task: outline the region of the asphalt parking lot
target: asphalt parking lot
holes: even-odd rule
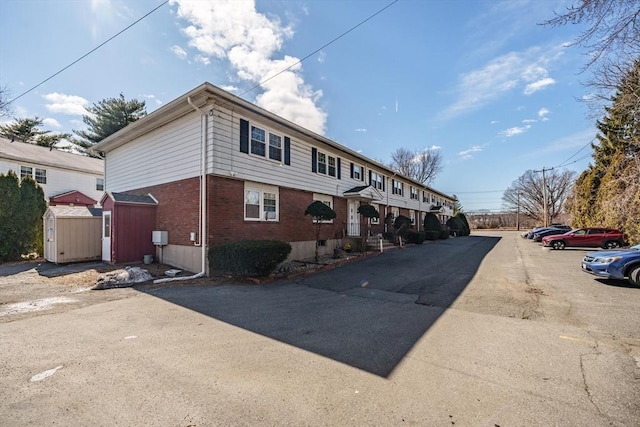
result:
[[[406,425],[639,425],[640,417],[640,289],[596,280],[580,271],[579,262],[585,250],[548,251],[518,237],[516,232],[478,232],[468,238],[451,239],[394,251],[312,275],[261,285],[208,285],[204,283],[92,291],[67,283],[49,284],[52,297],[77,298],[81,303],[57,304],[51,309],[0,316],[0,417],[10,425],[54,424],[71,425]],[[38,289],[38,297],[46,296],[47,284],[22,280],[29,270],[0,276],[0,294],[12,288]],[[3,297],[0,311],[9,304]]]

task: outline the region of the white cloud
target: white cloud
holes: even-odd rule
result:
[[[43,120],[43,124],[50,128],[54,128],[59,129],[63,126],[55,119],[51,118],[46,118],[44,119]]]
[[[235,78],[255,84],[279,74],[261,85],[262,93],[256,96],[255,101],[258,105],[289,120],[318,133],[324,133],[326,124],[326,114],[317,104],[322,96],[322,91],[313,89],[305,83],[301,73],[302,68],[298,58],[289,56],[277,57],[285,41],[293,36],[293,30],[290,26],[282,25],[279,19],[259,13],[256,9],[254,1],[213,0],[193,2],[182,0],[171,0],[171,5],[177,5],[177,16],[189,24],[182,30],[189,40],[188,44],[197,50],[202,57],[208,59],[212,57],[226,60],[235,69]]]
[[[523,133],[527,130],[531,128],[530,124],[522,127],[512,127],[505,130],[499,133],[501,136],[510,137]]]
[[[367,129],[365,128],[358,128],[354,130],[357,132],[367,132]]]
[[[489,123],[493,125],[493,124],[497,124],[500,122],[497,120],[493,120]]]
[[[552,78],[547,77],[536,81],[527,85],[524,90],[524,95],[530,95],[536,92],[545,88],[546,87],[556,83],[556,81]]]
[[[326,58],[326,53],[324,51],[320,51],[318,55],[318,57],[317,61],[322,64],[323,63],[325,62]]]
[[[544,118],[550,111],[548,109],[543,107],[543,108],[540,109],[537,114],[539,116],[537,117]]]
[[[475,153],[483,151],[483,147],[479,145],[475,145],[468,149],[459,152],[457,155],[463,159],[469,159],[471,158],[473,153]]]
[[[437,145],[433,145],[430,147],[426,149],[429,150],[440,150],[441,148],[442,147]]]
[[[148,99],[153,102],[157,105],[161,105],[163,102],[157,98],[156,97],[155,95],[151,94],[145,94],[141,95],[141,96]]]
[[[209,65],[210,63],[210,59],[206,56],[202,56],[204,55],[197,54],[194,59],[195,59],[196,62],[199,62],[203,64],[204,65]]]
[[[170,49],[175,55],[181,59],[186,59],[187,55],[187,53],[182,47],[175,45],[170,48]]]
[[[535,119],[525,119],[521,121],[523,122],[521,123],[534,123],[538,121]]]
[[[455,92],[457,99],[440,114],[440,119],[448,119],[472,111],[479,109],[520,86],[525,85],[525,91],[532,93],[556,81],[548,77],[547,67],[562,55],[561,46],[552,46],[550,47],[533,47],[521,52],[511,52],[492,59],[480,68],[469,72],[460,76]]]
[[[235,92],[239,90],[240,89],[236,86],[230,85],[221,85],[220,88],[228,92]]]
[[[54,113],[59,113],[69,115],[75,115],[80,116],[89,114],[85,107],[89,105],[89,101],[79,96],[69,95],[53,92],[55,93],[46,94],[42,96],[48,103],[46,106],[47,110]]]

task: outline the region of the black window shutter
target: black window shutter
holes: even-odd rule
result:
[[[247,153],[249,152],[249,121],[242,119],[240,119],[240,152]]]
[[[286,165],[290,165],[290,138],[285,136],[284,141],[284,164]]]
[[[350,165],[350,176],[353,180],[354,176],[354,165],[352,162]]]
[[[392,179],[392,190],[393,194],[396,194],[396,190],[395,181],[396,180]]]
[[[364,171],[365,171],[364,167],[361,167],[361,174],[360,172],[361,181],[365,182],[365,176]]]
[[[369,170],[369,185],[372,185],[372,172],[373,171]]]
[[[317,172],[317,150],[316,148],[312,148],[312,172]]]
[[[382,191],[385,191],[385,184],[386,178],[384,176],[380,177],[382,178]]]
[[[336,163],[337,169],[337,179],[341,179],[341,158],[338,157],[337,160],[337,165]]]

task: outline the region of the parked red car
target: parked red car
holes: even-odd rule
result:
[[[615,229],[605,228],[581,228],[572,230],[563,234],[552,235],[546,236],[542,238],[542,244],[546,247],[550,247],[554,249],[563,249],[566,247],[601,247],[607,249],[616,248],[627,245],[627,236],[620,231]]]

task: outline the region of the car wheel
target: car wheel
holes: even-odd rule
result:
[[[607,249],[611,249],[618,248],[621,246],[619,242],[617,241],[609,241],[604,244],[604,248]]]
[[[634,267],[629,271],[628,275],[628,279],[629,283],[636,286],[640,286],[640,265]]]
[[[553,249],[555,249],[560,250],[565,248],[565,243],[562,241],[554,241],[552,244]]]

